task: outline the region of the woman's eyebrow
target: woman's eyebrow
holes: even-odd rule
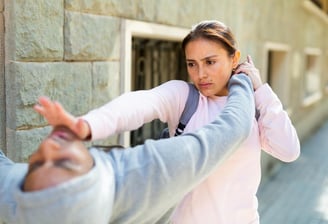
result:
[[[218,57],[218,55],[209,55],[211,56],[207,56],[200,60],[204,61],[207,60]]]
[[[199,60],[203,61],[218,57],[220,56],[218,55],[211,55],[207,56]],[[194,59],[190,59],[186,58],[187,63],[188,62],[192,62],[197,60]]]

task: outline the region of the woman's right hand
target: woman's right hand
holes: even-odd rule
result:
[[[67,112],[59,102],[53,101],[48,98],[44,96],[43,96],[38,99],[38,104],[37,104],[33,107],[35,111],[44,117],[49,124],[50,125],[54,126],[58,126],[62,125],[67,127],[73,131],[80,139],[85,140],[91,135],[91,131],[89,126],[87,122],[85,120],[76,117]]]
[[[261,86],[263,85],[259,70],[256,68],[250,55],[247,56],[247,61],[243,62],[244,63],[239,64],[235,71],[235,74],[242,73],[243,73],[247,74],[250,78],[252,82],[254,90],[256,90]]]

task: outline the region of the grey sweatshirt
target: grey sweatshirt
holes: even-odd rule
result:
[[[109,223],[140,224],[167,223],[174,207],[182,198],[188,192],[205,178],[233,152],[249,134],[255,110],[253,91],[249,78],[243,74],[232,77],[229,83],[230,92],[227,105],[218,117],[210,124],[193,133],[189,133],[182,136],[158,141],[149,140],[143,145],[123,150],[113,150],[107,153],[94,149],[89,150],[95,161],[95,165],[92,170],[85,175],[51,188],[35,192],[22,192],[21,186],[28,168],[26,164],[14,164],[0,152],[0,218],[7,223],[43,223],[47,224],[80,223],[102,224]]]

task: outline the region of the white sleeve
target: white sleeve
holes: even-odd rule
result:
[[[281,160],[285,162],[289,162],[293,161],[299,157],[300,151],[300,143],[295,129],[286,111],[284,111],[281,103],[278,97],[272,90],[268,84],[263,84],[255,93],[255,99],[256,107],[260,114],[258,121],[259,131],[262,149],[268,153],[276,158]]]
[[[172,80],[150,90],[143,90],[126,93],[113,100],[101,107],[91,111],[82,117],[85,120],[89,123],[92,135],[92,140],[102,139],[114,134],[120,133],[125,131],[134,130],[140,127],[144,124],[150,122],[155,119],[159,119],[163,122],[167,122],[171,124],[178,121],[179,117],[183,110],[189,91],[187,83],[179,80]]]

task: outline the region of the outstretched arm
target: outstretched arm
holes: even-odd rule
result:
[[[232,76],[229,85],[230,91],[227,104],[221,113],[212,123],[205,126],[196,132],[186,134],[182,136],[157,141],[149,140],[143,145],[121,151],[113,151],[109,152],[110,157],[114,168],[116,181],[116,193],[115,200],[111,222],[116,223],[156,223],[167,211],[168,213],[164,216],[169,218],[168,211],[202,180],[205,178],[233,152],[247,137],[251,128],[255,111],[253,89],[249,78],[243,74]]]

